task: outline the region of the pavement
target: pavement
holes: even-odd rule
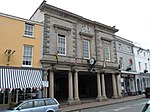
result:
[[[87,102],[82,103],[77,105],[66,105],[68,104],[64,105],[61,105],[62,112],[81,112],[82,109],[85,109],[95,107],[109,105],[117,103],[125,102],[133,100],[137,100],[143,98],[145,98],[145,96],[143,93],[142,95],[130,96],[124,97],[117,99],[109,99],[105,101],[99,101],[101,102],[95,101],[93,100],[92,102],[92,100]]]

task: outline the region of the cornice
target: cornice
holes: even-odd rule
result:
[[[58,12],[60,12],[61,16],[62,17],[66,17],[66,19],[68,15],[69,16],[73,18],[76,18],[77,21],[84,21],[94,25],[98,27],[100,28],[98,29],[101,29],[114,33],[118,31],[120,31],[114,27],[108,26],[104,24],[94,21],[88,19],[73,13],[62,9],[56,7],[48,4],[47,5],[45,0],[40,6],[39,9],[42,11],[49,11],[47,10],[53,11],[51,10]]]

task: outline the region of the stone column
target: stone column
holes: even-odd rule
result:
[[[76,71],[74,75],[74,97],[75,103],[79,104],[80,102],[78,88],[78,72]]]
[[[42,92],[42,97],[46,98],[47,97],[48,97],[47,93],[48,91],[48,87],[43,87],[39,90]],[[48,84],[50,82],[47,77],[49,76],[45,75],[43,79],[43,81],[48,81]]]
[[[120,75],[117,75],[117,79],[116,77],[117,82],[117,86],[118,90],[117,88],[118,92],[117,90],[118,94],[118,97],[121,98],[122,96],[121,91],[122,93],[121,88],[121,86]]]
[[[50,71],[50,75],[49,79],[50,77],[49,81],[50,85],[49,89],[49,93],[51,98],[54,98],[54,72]]]
[[[101,101],[102,100],[101,91],[101,84],[100,77],[100,73],[97,73],[97,87],[98,95],[96,99],[97,101]]]
[[[68,103],[71,104],[73,103],[73,86],[72,73],[73,72],[69,71],[68,78],[68,93],[69,91]]]
[[[106,95],[105,84],[104,74],[100,75],[102,76],[102,99],[105,100],[107,99]]]
[[[117,98],[118,95],[117,94],[116,81],[116,80],[115,76],[116,78],[115,74],[112,74],[112,78],[113,86],[113,98]]]

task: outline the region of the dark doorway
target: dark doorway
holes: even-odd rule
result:
[[[54,88],[54,95],[56,99],[60,101],[68,99],[68,71],[57,71],[55,74],[54,83],[55,81]]]
[[[85,72],[80,72],[79,75],[78,79],[79,81],[79,97],[82,98],[96,98],[97,96],[97,78],[95,73]]]
[[[113,90],[112,79],[112,74],[106,74],[105,77],[105,83],[106,95],[108,98],[112,98],[113,94]]]

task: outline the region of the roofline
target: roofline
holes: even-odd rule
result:
[[[54,6],[47,4],[45,0],[43,0],[43,1],[37,9],[30,18],[31,19],[38,10],[38,9],[42,10],[44,7],[48,7],[57,11],[65,13],[72,16],[80,19],[88,22],[95,25],[99,25],[107,28],[115,32],[118,32],[120,30],[116,29],[113,25],[113,27],[100,23],[96,21],[93,21],[89,19],[83,17],[74,13],[68,11]]]
[[[116,41],[120,41],[126,43],[127,43],[134,46],[134,45],[133,41],[123,38],[119,36],[115,35],[115,39]]]
[[[38,10],[38,8],[39,10],[41,6],[42,7],[45,3],[46,5],[46,0],[43,0],[43,1],[35,11],[29,19],[30,21],[31,19]]]
[[[3,13],[0,12],[0,16],[6,17],[9,18],[18,20],[31,23],[36,24],[42,25],[42,23],[35,21],[23,18],[11,15]]]

